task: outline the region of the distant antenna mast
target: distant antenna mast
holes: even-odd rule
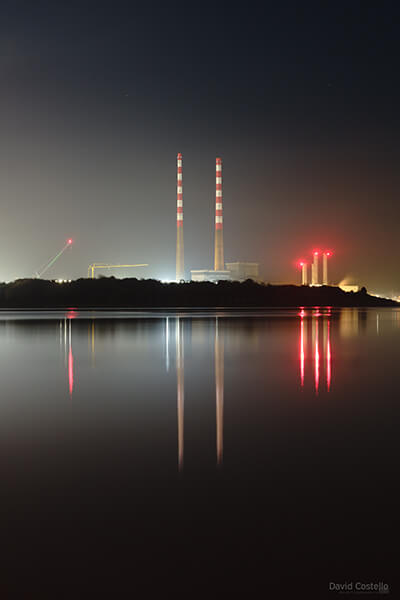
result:
[[[72,246],[73,242],[74,241],[70,238],[69,238],[66,243],[64,247],[53,257],[43,265],[42,266],[34,275],[35,278],[39,278],[55,263],[68,248]]]

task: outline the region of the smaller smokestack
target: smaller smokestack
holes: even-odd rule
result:
[[[313,256],[313,260],[311,272],[312,273],[311,278],[311,285],[318,285],[319,281],[318,266],[319,251],[314,251]]]
[[[302,273],[302,285],[308,285],[308,266],[306,262],[301,262],[300,265],[301,265]]]
[[[333,254],[329,251],[323,253],[323,285],[329,285],[328,280],[328,258]]]

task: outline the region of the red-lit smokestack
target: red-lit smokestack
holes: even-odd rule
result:
[[[319,281],[318,276],[319,278],[318,269],[318,263],[319,251],[314,251],[313,254],[313,261],[311,271],[312,276],[311,277],[311,284],[314,285],[318,285]]]
[[[302,279],[302,285],[308,285],[308,266],[306,262],[304,261],[300,261],[299,264],[300,269],[301,267]]]
[[[183,227],[183,197],[182,164],[182,154],[178,152],[177,159],[177,233],[176,256],[176,280],[179,281],[184,278],[184,250]]]
[[[328,285],[328,258],[331,257],[332,253],[331,251],[325,251],[323,255],[323,285]]]
[[[224,259],[223,236],[223,219],[222,196],[222,162],[221,158],[216,158],[216,201],[215,224],[215,251],[214,270],[219,271],[224,270]]]

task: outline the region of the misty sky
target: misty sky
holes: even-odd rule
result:
[[[399,86],[400,10],[396,1],[268,2],[234,5],[229,2],[36,2],[3,1],[0,5],[0,281],[30,276],[72,236],[76,244],[49,273],[48,277],[85,277],[90,262],[149,263],[148,276],[173,279],[175,272],[176,216],[176,153],[183,153],[185,265],[187,277],[191,268],[212,268],[215,196],[215,156],[223,158],[225,261],[259,261],[265,281],[299,281],[295,259],[306,258],[314,247],[334,249],[331,273],[334,281],[348,277],[374,291],[400,293],[399,242],[400,211]]]

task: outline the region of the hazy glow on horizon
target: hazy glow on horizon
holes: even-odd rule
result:
[[[295,281],[294,256],[308,256],[314,248],[335,248],[335,255],[329,265],[331,281],[339,282],[351,271],[357,284],[400,293],[400,274],[397,267],[399,160],[397,107],[400,100],[400,87],[393,75],[393,61],[399,41],[391,19],[377,7],[363,15],[363,28],[359,28],[360,12],[349,6],[344,16],[339,7],[303,7],[302,11],[256,5],[248,15],[213,4],[214,19],[210,19],[208,7],[181,6],[178,12],[160,2],[139,9],[118,2],[111,8],[99,0],[94,13],[82,6],[77,14],[69,6],[43,1],[22,10],[10,3],[0,6],[0,125],[2,132],[0,143],[0,282],[30,276],[71,234],[74,246],[46,274],[50,278],[70,279],[86,276],[89,264],[102,261],[113,264],[149,263],[147,276],[167,280],[175,267],[176,221],[176,153],[183,154],[184,247],[187,280],[191,269],[212,268],[213,260],[216,156],[222,156],[224,167],[224,259],[260,262],[260,276],[267,281]],[[380,31],[373,57],[368,54],[371,32]]]

